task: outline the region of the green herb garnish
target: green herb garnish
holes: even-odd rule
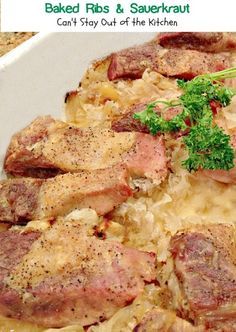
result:
[[[134,118],[140,121],[148,127],[152,136],[158,133],[175,132],[187,130],[187,134],[182,138],[188,151],[188,159],[182,162],[183,165],[189,172],[198,170],[200,168],[214,170],[219,169],[228,170],[234,167],[234,151],[230,143],[230,136],[225,133],[220,127],[213,122],[213,112],[211,106],[211,102],[216,102],[222,107],[229,105],[235,93],[231,88],[225,87],[221,80],[228,78],[232,78],[236,77],[236,68],[232,68],[215,73],[197,76],[192,81],[177,80],[178,86],[183,90],[183,94],[176,100],[168,101],[156,101],[147,105],[144,111],[134,114]],[[182,112],[174,117],[170,121],[166,120],[155,112],[155,107],[159,104],[165,105],[165,109],[176,107],[182,107]]]

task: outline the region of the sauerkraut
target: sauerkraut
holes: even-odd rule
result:
[[[206,177],[202,173],[191,174],[181,167],[181,163],[186,157],[186,153],[182,145],[181,140],[166,136],[166,145],[172,171],[164,182],[158,186],[154,186],[147,181],[141,179],[137,185],[142,188],[140,192],[116,209],[108,228],[104,227],[102,218],[98,218],[95,212],[87,209],[80,212],[76,211],[66,218],[86,218],[88,225],[91,229],[96,225],[105,231],[107,238],[141,250],[154,251],[157,255],[157,259],[159,266],[158,279],[160,287],[152,285],[146,286],[144,291],[132,304],[121,309],[109,320],[89,328],[88,332],[131,332],[146,312],[156,306],[171,309],[176,309],[181,298],[173,270],[173,262],[168,247],[170,239],[177,231],[197,224],[214,223],[236,223],[236,185],[230,185],[219,183]],[[81,127],[92,126],[110,126],[111,120],[127,110],[132,104],[160,99],[164,100],[174,99],[180,95],[175,79],[166,78],[155,72],[146,69],[141,79],[130,81],[121,80],[117,82],[110,82],[107,78],[108,59],[96,63],[90,67],[84,76],[77,91],[70,94],[67,100],[66,109],[66,120]],[[59,329],[45,329],[26,323],[0,317],[1,331],[18,331],[50,332],[54,331],[77,332],[83,331],[82,327],[77,325]],[[236,127],[236,98],[234,98],[233,103],[222,111],[218,119],[228,131]],[[42,230],[48,227],[42,220],[41,224]],[[35,223],[29,223],[27,227],[35,228]],[[173,298],[170,294],[171,289],[175,295]],[[1,226],[3,230],[5,226]]]
[[[159,266],[158,279],[164,294],[168,294],[166,284],[173,295],[168,303],[163,304],[155,292],[155,302],[150,294],[150,288],[146,287],[143,295],[135,300],[133,304],[120,310],[109,320],[89,329],[90,332],[129,332],[150,307],[157,305],[171,309],[177,308],[181,299],[180,291],[173,269],[173,262],[168,247],[170,239],[177,231],[199,224],[214,223],[236,223],[236,213],[234,208],[236,204],[236,185],[229,185],[217,182],[199,173],[191,174],[181,167],[181,161],[186,158],[186,153],[180,140],[166,135],[166,145],[172,171],[164,182],[159,187],[151,186],[149,182],[141,180],[142,192],[121,205],[114,213],[112,222],[107,231],[107,237],[119,241],[128,246],[144,250],[156,252]],[[131,104],[156,100],[162,100],[173,99],[179,96],[180,92],[177,87],[175,79],[166,78],[155,72],[146,69],[141,79],[130,81],[109,82],[106,75],[107,61],[96,64],[89,69],[83,79],[75,97],[67,103],[66,108],[67,121],[74,122],[80,126],[94,125],[99,126],[109,126],[112,119],[116,118],[118,114],[124,113]],[[231,105],[223,109],[217,117],[217,121],[223,126],[226,131],[234,129],[236,125],[236,96]],[[235,81],[231,81],[225,83],[236,86]],[[138,312],[135,304],[139,303]]]

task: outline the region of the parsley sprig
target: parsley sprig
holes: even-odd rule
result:
[[[168,101],[163,101],[159,100],[148,104],[144,111],[134,114],[134,118],[140,121],[147,126],[152,134],[183,131],[187,131],[187,134],[183,137],[183,141],[188,152],[188,158],[181,164],[190,172],[195,171],[200,168],[214,170],[219,169],[228,170],[234,167],[234,151],[230,143],[230,136],[225,133],[218,125],[214,124],[211,103],[216,102],[222,107],[228,106],[236,93],[230,88],[224,86],[222,80],[236,77],[236,67],[210,74],[202,75],[195,77],[192,81],[177,80],[178,86],[183,90],[183,94],[176,100]],[[181,107],[183,111],[170,120],[166,120],[154,111],[158,104],[163,104],[165,109],[176,107]]]

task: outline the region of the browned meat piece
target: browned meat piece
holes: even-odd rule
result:
[[[191,79],[196,76],[201,75],[207,73],[216,72],[224,69],[230,66],[226,55],[220,54],[211,54],[195,51],[187,50],[173,49],[165,50],[163,49],[159,55],[156,60],[157,70],[160,74],[167,76],[180,78],[185,79]]]
[[[160,33],[157,38],[160,45],[166,48],[178,48],[208,52],[222,52],[230,50],[236,50],[236,39],[235,34],[231,33],[199,32],[173,32],[171,33]]]
[[[204,170],[199,172],[210,178],[219,182],[225,183],[228,184],[236,184],[236,167],[235,167],[228,171],[222,170]],[[231,135],[231,143],[235,151],[236,149],[236,133],[235,133]],[[235,162],[236,164],[236,159]]]
[[[145,69],[150,68],[156,68],[155,62],[156,60],[156,56],[161,48],[157,44],[153,43],[145,43],[145,44],[123,50],[119,52],[111,54],[111,61],[108,70],[108,76],[109,80],[114,80],[120,78],[128,79],[126,78],[135,79],[140,78],[145,70]]]
[[[23,178],[4,180],[0,182],[0,221],[12,223],[20,223],[35,219],[56,217],[65,215],[74,209],[87,207],[95,210],[100,215],[104,215],[126,200],[133,193],[127,182],[128,176],[126,169],[120,166],[115,167],[101,170],[91,171],[86,171],[73,174],[68,173],[63,175],[59,175],[51,179],[44,180],[27,178]]]
[[[54,176],[60,171],[54,168],[54,166],[49,160],[45,159],[40,150],[40,149],[35,150],[35,146],[39,145],[41,141],[46,140],[49,134],[51,126],[53,128],[56,122],[51,116],[39,117],[23,130],[20,133],[13,136],[11,143],[8,149],[6,158],[10,157],[9,158],[9,166],[6,162],[6,168],[10,167],[9,168],[9,173],[15,173],[21,175],[25,175],[34,177],[34,167],[37,167],[37,177],[42,177],[42,178]],[[14,158],[14,165],[11,165],[11,158]],[[23,164],[25,164],[25,168],[24,173],[21,169],[23,168]],[[29,163],[30,167],[26,167]]]
[[[149,133],[149,130],[147,126],[142,124],[141,122],[133,118],[133,115],[142,111],[145,110],[147,103],[138,103],[140,104],[135,104],[128,109],[127,112],[117,119],[112,122],[112,129],[117,132],[122,132],[126,131],[130,132],[134,131],[146,133]],[[181,112],[182,112],[182,109],[178,107],[168,109],[162,113],[159,107],[156,107],[155,110],[158,115],[162,114],[163,118],[167,120],[170,120],[175,116]]]
[[[38,204],[38,195],[43,182],[44,180],[27,178],[28,179],[12,179],[0,181],[0,222],[19,223],[23,223],[27,220],[31,220],[34,219],[35,214]]]
[[[117,133],[111,130],[104,128],[93,128],[81,129],[63,122],[53,120],[48,128],[48,117],[42,117],[37,119],[27,127],[20,132],[13,136],[5,158],[5,162],[4,167],[6,172],[15,175],[28,175],[29,171],[36,176],[39,169],[39,176],[43,175],[41,171],[44,168],[62,172],[77,172],[83,170],[89,171],[113,167],[118,164],[122,163],[126,165],[132,176],[138,176],[150,178],[156,182],[163,180],[167,174],[166,160],[164,143],[161,137],[155,138],[150,135],[139,133]],[[45,126],[44,135],[38,136],[37,131],[38,122],[40,125],[40,133],[45,120]],[[38,138],[33,140],[33,145],[31,136],[35,133]]]
[[[168,310],[164,310],[160,308],[155,308],[147,312],[142,319],[142,321],[134,328],[133,332],[202,332],[204,331],[203,327],[196,327],[189,323],[189,322],[182,319],[176,316],[174,312]]]
[[[154,281],[156,277],[155,254],[128,248],[114,241],[100,240],[93,236],[89,236],[85,228],[77,220],[69,221],[58,220],[52,227],[42,233],[37,240],[38,234],[10,230],[0,233],[0,311],[1,315],[35,323],[47,327],[61,327],[74,324],[89,325],[111,317],[116,311],[129,303],[142,292],[145,284]]]
[[[108,76],[109,80],[121,79],[136,79],[141,78],[144,71],[148,68],[154,71],[156,71],[165,76],[174,77],[185,79],[191,79],[198,75],[222,70],[230,66],[228,55],[222,54],[210,54],[192,50],[170,49],[162,49],[159,45],[152,42],[118,52],[111,55],[111,60],[108,72]]]
[[[147,126],[142,124],[141,122],[133,118],[133,115],[142,111],[146,108],[147,103],[138,103],[140,104],[135,104],[128,109],[124,114],[117,119],[112,121],[112,123],[111,127],[114,131],[119,132],[123,132],[125,131],[130,132],[134,131],[138,132],[149,133],[149,130]],[[158,114],[158,110],[157,108],[157,112]]]
[[[193,320],[196,324],[205,324],[206,328],[213,331],[217,331],[216,326],[221,331],[236,331],[236,251],[235,230],[234,226],[223,224],[211,225],[185,231],[173,237],[171,241],[171,250],[174,260],[174,267],[176,275],[179,281],[179,285],[182,291],[183,299],[180,303],[185,303],[182,308],[179,308],[185,318]],[[222,329],[225,325],[232,327],[226,330]]]

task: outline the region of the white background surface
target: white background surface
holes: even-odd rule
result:
[[[67,91],[76,89],[81,78],[91,61],[102,57],[113,51],[136,44],[141,43],[152,38],[154,34],[146,33],[68,33],[54,33],[50,34],[39,34],[29,40],[5,56],[0,58],[0,157],[4,155],[11,136],[14,133],[25,126],[37,116],[50,114],[58,118],[62,118],[64,110],[64,97]]]
[[[161,1],[155,0],[103,0],[90,0],[86,1],[72,0],[62,0],[58,1],[44,0],[1,0],[2,10],[1,30],[6,31],[94,31],[93,27],[60,27],[56,25],[56,18],[61,17],[69,19],[72,17],[82,17],[87,16],[91,19],[100,19],[105,16],[109,21],[116,17],[124,20],[128,16],[132,17],[147,18],[146,16],[163,18],[166,17],[173,20],[178,20],[178,27],[147,27],[128,27],[119,25],[115,27],[103,26],[99,26],[96,31],[159,31],[236,31],[236,0],[165,0]],[[83,11],[78,14],[46,14],[44,11],[45,2],[50,2],[55,5],[60,2],[64,5],[75,5],[79,2],[83,9],[86,2],[91,3],[96,3],[109,5],[113,13],[105,14],[87,14]],[[167,5],[181,5],[190,4],[191,14],[146,14],[144,15],[130,14],[128,9],[131,2],[136,2],[141,5],[161,5],[163,1]],[[121,15],[115,14],[115,9],[118,2],[125,7],[125,13]]]

